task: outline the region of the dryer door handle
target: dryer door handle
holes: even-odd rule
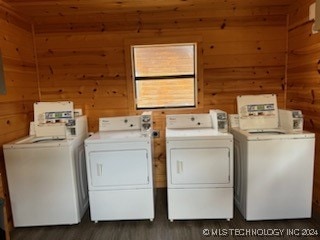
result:
[[[183,161],[179,161],[178,159],[177,164],[177,174],[183,173]]]
[[[103,164],[97,164],[97,176],[102,176],[103,168]]]

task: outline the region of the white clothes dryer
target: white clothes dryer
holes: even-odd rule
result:
[[[91,220],[96,222],[106,220],[122,220],[145,219],[154,220],[154,194],[153,171],[153,146],[152,131],[146,129],[152,126],[147,123],[153,120],[145,117],[142,123],[142,116],[129,116],[127,117],[100,118],[100,131],[85,140],[87,167]]]
[[[168,215],[170,221],[181,219],[229,219],[233,218],[233,136],[225,132],[220,132],[213,127],[213,123],[210,114],[182,114],[178,115],[167,115],[166,142],[167,166]],[[220,123],[220,126],[224,125]]]

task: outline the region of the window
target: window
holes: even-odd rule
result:
[[[131,47],[133,68],[133,74],[135,91],[136,109],[155,108],[193,107],[197,106],[196,105],[196,43],[187,43],[185,44],[172,44],[150,45],[135,45]]]

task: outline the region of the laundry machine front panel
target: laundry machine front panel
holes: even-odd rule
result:
[[[88,189],[88,185],[86,173],[86,164],[85,153],[84,144],[82,143],[77,146],[74,146],[74,150],[73,150],[75,162],[75,166],[76,172],[75,170],[77,181],[78,195],[79,203],[79,207],[82,215],[84,214],[88,206],[89,202]]]
[[[314,139],[302,139],[271,140],[269,141],[248,141],[247,184],[247,203],[246,216],[247,220],[279,219],[292,218],[307,218],[311,217],[312,194],[313,174],[314,144]]]
[[[192,141],[167,141],[167,163],[168,183],[169,187],[178,188],[193,187],[222,187],[233,186],[233,161],[231,161],[233,154],[233,140],[194,140]]]
[[[244,180],[242,174],[243,158],[242,160],[241,154],[243,150],[244,149],[241,149],[240,143],[238,139],[235,139],[234,142],[234,175],[235,179],[234,186],[234,196],[235,202],[238,206],[244,194],[243,193],[244,191],[243,186],[243,182]]]
[[[171,149],[170,153],[171,157],[171,182],[174,184],[225,184],[230,182],[230,163],[229,148],[195,148],[185,149],[181,149]]]
[[[194,188],[192,189],[168,189],[168,216],[169,220],[182,219],[210,219],[214,218],[218,219],[222,218],[226,218],[228,219],[233,218],[233,188]]]
[[[237,134],[237,132],[233,132],[234,136],[234,173],[235,171],[234,178],[234,200],[235,204],[244,217],[246,217],[247,185],[247,148],[248,142],[246,141],[244,136],[240,134]]]
[[[15,227],[65,224],[74,224],[79,222],[81,217],[78,211],[77,191],[74,179],[73,159],[70,147],[52,148],[35,148],[25,148],[5,149],[5,161],[14,222]]]
[[[143,219],[147,219],[154,220],[154,199],[153,201],[154,194],[153,189],[149,188],[150,189],[132,189],[120,190],[96,191],[89,191],[90,199],[90,213],[92,221],[111,220],[124,220]]]
[[[94,152],[89,153],[91,178],[91,182],[94,187],[117,186],[147,185],[148,185],[149,181],[148,165],[149,167],[147,149],[125,149],[121,150],[109,150]]]

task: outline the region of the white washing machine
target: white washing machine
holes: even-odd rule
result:
[[[281,128],[279,124],[279,115],[276,96],[267,94],[268,95],[248,96],[241,96],[237,98],[239,118],[237,127],[233,126],[230,132],[234,135],[235,149],[235,201],[236,205],[246,220],[270,220],[277,219],[310,218],[312,205],[313,172],[315,143],[315,134],[302,131],[302,122],[301,115],[296,116],[297,111],[288,111],[287,115],[292,124],[282,124],[291,128]]]
[[[82,116],[75,119],[75,127],[72,131],[74,135],[63,139],[50,136],[28,136],[14,141],[3,146],[8,184],[13,217],[14,227],[20,227],[50,225],[75,224],[79,223],[88,206],[88,198],[84,144],[84,140],[87,136],[87,121],[86,116]],[[41,129],[42,133],[46,131]]]
[[[87,173],[88,179],[91,220],[96,222],[106,220],[122,220],[145,219],[154,220],[154,196],[153,167],[152,120],[151,115],[104,118],[99,118],[99,131],[89,138],[85,140],[85,144],[87,164]]]
[[[211,111],[211,114],[190,114],[168,115],[166,119],[166,143],[167,165],[168,216],[170,221],[182,219],[229,219],[233,218],[233,136],[226,131],[227,124],[226,113],[221,112]],[[218,115],[219,121],[216,120]]]

